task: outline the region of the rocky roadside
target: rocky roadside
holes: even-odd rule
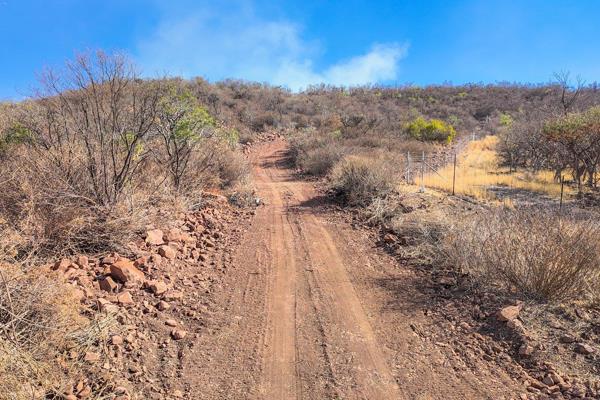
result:
[[[466,364],[475,366],[483,359],[505,370],[525,388],[520,399],[600,399],[600,310],[571,302],[554,305],[543,304],[501,294],[489,289],[477,289],[475,284],[468,275],[449,267],[440,267],[421,236],[429,228],[428,236],[436,227],[421,227],[400,232],[367,223],[361,212],[349,217],[345,217],[355,228],[370,230],[375,242],[398,260],[399,268],[408,268],[418,276],[419,285],[418,289],[429,301],[424,313],[436,322],[435,326],[415,327],[418,332],[440,346],[452,348],[453,352],[460,355]],[[417,220],[426,220],[426,214],[438,212],[460,218],[480,206],[469,201],[433,199],[427,196],[418,194],[404,199],[400,207],[406,216],[405,221],[410,221],[410,214],[415,213]]]
[[[50,267],[71,284],[97,332],[95,341],[68,355],[74,361],[84,364],[87,372],[62,397],[69,400],[90,398],[96,396],[114,400],[183,398],[185,394],[184,384],[178,381],[182,359],[197,338],[204,334],[211,320],[214,298],[231,263],[231,259],[244,227],[253,214],[253,209],[231,206],[223,196],[215,196],[209,205],[198,211],[180,215],[178,219],[162,227],[149,226],[134,243],[129,243],[130,257],[112,254],[99,258],[80,256],[60,260]]]

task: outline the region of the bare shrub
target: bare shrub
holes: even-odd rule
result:
[[[158,82],[140,80],[133,66],[125,57],[98,52],[94,56],[80,55],[59,74],[48,70],[42,77],[43,90],[38,100],[27,110],[23,120],[24,126],[33,138],[31,149],[35,152],[37,158],[53,163],[60,170],[73,191],[88,197],[98,204],[111,205],[116,203],[149,154],[148,149],[144,144],[154,125],[159,97]]]
[[[0,180],[3,184],[0,194],[0,214],[6,227],[18,233],[22,240],[15,244],[17,252],[26,253],[34,251],[40,255],[47,254],[89,252],[93,253],[120,249],[130,238],[134,231],[143,221],[144,207],[132,208],[131,203],[121,202],[109,208],[96,203],[82,193],[75,192],[54,164],[39,159],[29,163],[31,154],[26,147],[15,151],[0,165]],[[150,198],[144,195],[140,201],[145,203]]]
[[[393,190],[397,184],[398,178],[391,164],[386,160],[382,159],[353,156],[349,156],[336,165],[331,174],[330,187],[336,195],[341,197],[345,203],[355,206],[366,206],[373,202],[376,198],[380,198],[385,196]]]
[[[599,292],[598,280],[600,276],[600,225],[591,219],[559,218],[554,214],[546,211],[523,210],[519,211],[505,209],[484,215],[477,215],[455,226],[447,238],[447,248],[450,261],[483,282],[508,290],[516,290],[524,296],[539,300],[558,300],[589,296],[597,296]]]
[[[305,172],[311,175],[318,176],[326,175],[343,156],[343,151],[341,147],[336,145],[331,145],[329,146],[313,149],[306,152],[298,159],[297,165]]]
[[[217,160],[216,169],[218,172],[220,180],[220,186],[224,188],[233,186],[239,183],[243,183],[249,178],[249,167],[247,159],[240,153],[227,146],[222,146],[216,155]],[[212,151],[216,151],[213,147]]]
[[[89,321],[80,316],[80,311],[70,286],[56,281],[59,279],[41,270],[25,270],[20,266],[3,264],[0,268],[0,377],[0,399],[21,399],[44,398],[48,395],[64,393],[76,376],[80,376],[86,369],[76,361],[65,356],[68,351],[80,352],[92,344],[98,344],[101,332],[87,329]]]
[[[317,176],[323,176],[330,172],[333,167],[343,156],[348,149],[343,148],[339,141],[339,132],[324,133],[320,133],[312,131],[306,131],[293,137],[290,142],[290,153],[292,160],[296,166],[306,173]]]

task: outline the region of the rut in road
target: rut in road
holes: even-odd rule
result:
[[[337,346],[334,350],[351,357],[339,371],[332,365],[323,365],[318,368],[328,370],[330,375],[343,375],[344,386],[351,387],[356,398],[385,399],[399,399],[398,390],[377,343],[364,311],[348,278],[338,251],[328,232],[316,217],[310,214],[289,212],[291,206],[301,204],[309,199],[306,193],[308,186],[298,182],[289,181],[287,171],[270,168],[282,159],[283,148],[273,153],[273,158],[264,160],[255,166],[255,177],[260,192],[265,194],[266,211],[272,215],[273,224],[270,230],[271,255],[268,271],[266,331],[262,361],[263,375],[258,392],[267,399],[285,399],[302,398],[303,387],[298,366],[302,361],[309,370],[317,360],[306,359],[297,340],[297,322],[304,317],[297,312],[297,301],[314,302],[312,309],[322,317],[327,316],[327,320],[321,320],[320,337],[316,338],[323,347],[328,343]],[[310,299],[299,299],[309,293],[297,290],[296,283],[304,275],[310,275]],[[307,387],[310,397],[317,395]]]
[[[285,164],[286,144],[282,139],[264,145],[252,156],[254,183],[265,204],[258,208],[253,222],[246,232],[234,259],[234,270],[229,272],[229,287],[223,294],[223,325],[214,336],[201,339],[186,358],[181,377],[187,381],[193,399],[425,399],[497,398],[490,386],[506,390],[513,384],[506,374],[485,370],[458,372],[463,368],[451,351],[444,355],[410,331],[409,322],[417,317],[413,314],[382,314],[384,306],[369,274],[397,274],[397,267],[391,259],[385,259],[379,266],[383,272],[374,270],[369,259],[371,249],[349,237],[317,212],[318,197],[311,183],[298,180]],[[408,285],[406,296],[413,296]]]

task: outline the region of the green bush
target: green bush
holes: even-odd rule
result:
[[[434,119],[426,120],[421,117],[414,118],[414,120],[407,124],[405,128],[408,135],[415,139],[426,142],[430,142],[451,143],[456,135],[456,132],[453,126],[439,119]]]

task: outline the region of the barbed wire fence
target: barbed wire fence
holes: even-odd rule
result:
[[[426,154],[424,151],[416,154],[408,151],[405,156],[405,162],[402,175],[406,184],[418,186],[418,191],[423,194],[428,187],[446,193],[451,196],[457,196],[457,184],[464,188],[465,183],[460,181],[461,177],[457,175],[457,168],[463,172],[471,167],[458,156],[469,143],[480,139],[483,137],[480,132],[477,133],[473,132],[467,140],[454,146],[451,151],[439,152]],[[435,185],[429,186],[426,182],[426,177],[431,174],[435,175],[441,179],[446,184],[441,187]],[[502,195],[502,199],[509,203],[513,203],[513,186],[509,185]],[[490,190],[491,187],[471,185],[473,189],[482,190],[486,192]],[[471,163],[477,164],[480,160],[481,154]],[[447,174],[441,173],[443,168]],[[562,206],[562,193],[561,195],[561,208]],[[450,172],[448,175],[448,168],[450,168]]]
[[[508,174],[511,178],[506,186],[502,184],[481,185],[469,184],[465,182],[465,176],[469,174],[469,169],[481,162],[482,153],[478,154],[476,158],[467,161],[460,156],[468,144],[485,136],[472,134],[466,142],[456,145],[449,151],[445,151],[427,154],[423,151],[418,153],[408,151],[404,156],[405,160],[402,172],[403,179],[406,184],[417,186],[420,193],[424,193],[428,188],[445,193],[449,196],[459,196],[463,197],[469,193],[484,192],[484,197],[501,201],[506,205],[513,205],[517,202],[524,202],[528,198],[533,202],[544,197],[541,195],[535,195],[530,191],[520,188],[514,183],[514,179],[520,179],[515,168],[510,168],[509,172],[494,172],[500,174]],[[565,180],[562,175],[559,182],[560,190],[559,198],[549,198],[545,200],[548,204],[556,204],[558,213],[562,213],[565,199]],[[431,175],[437,176],[444,184],[440,185],[429,185],[426,178]]]

